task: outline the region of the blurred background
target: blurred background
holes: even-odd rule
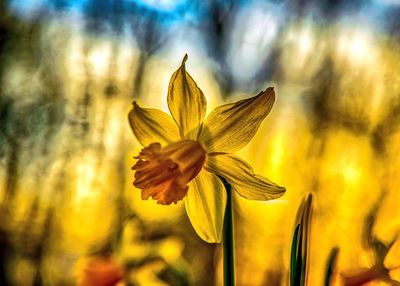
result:
[[[141,148],[130,130],[127,118],[133,99],[143,106],[167,110],[166,97],[169,78],[179,65],[185,53],[189,55],[187,68],[208,99],[208,111],[219,104],[252,96],[268,86],[275,86],[277,101],[252,142],[239,153],[260,173],[288,189],[280,200],[254,203],[235,196],[236,277],[238,285],[288,285],[291,240],[297,209],[304,195],[312,191],[315,195],[311,231],[308,279],[309,285],[322,285],[328,257],[332,247],[339,247],[336,269],[338,277],[350,273],[359,273],[382,263],[390,270],[389,275],[399,282],[400,252],[400,189],[400,0],[335,1],[327,0],[264,1],[218,0],[212,1],[156,0],[0,0],[0,285],[75,285],[81,278],[80,265],[91,256],[106,261],[98,264],[108,269],[123,266],[127,285],[222,285],[222,266],[221,245],[207,244],[197,237],[188,220],[182,203],[168,207],[140,199],[140,191],[132,186],[134,157]],[[378,279],[367,285],[394,285]]]

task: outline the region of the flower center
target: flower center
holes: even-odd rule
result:
[[[150,196],[160,204],[168,205],[176,202],[182,199],[186,195],[188,188],[187,184],[199,173],[204,163],[206,153],[199,142],[191,140],[185,140],[170,144],[162,148],[160,143],[153,143],[143,149],[136,158],[138,160],[132,168],[135,172],[134,186],[138,188],[142,189],[142,199],[147,200]]]

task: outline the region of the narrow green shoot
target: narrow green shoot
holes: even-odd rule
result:
[[[337,259],[339,253],[339,249],[338,247],[334,247],[330,252],[327,262],[326,269],[324,285],[326,286],[330,286],[332,282],[332,278],[335,270],[335,267]]]
[[[290,286],[302,286],[306,285],[307,277],[308,265],[309,243],[310,230],[311,226],[312,206],[313,197],[311,193],[302,201],[299,207],[296,218],[291,248],[290,267]]]
[[[227,201],[224,219],[223,234],[223,254],[224,282],[224,286],[235,286],[234,261],[234,234],[233,219],[232,196],[232,191],[231,186],[224,178],[220,177],[225,187],[227,195]]]

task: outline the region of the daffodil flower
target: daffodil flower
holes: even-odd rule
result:
[[[254,173],[250,165],[231,153],[240,150],[250,141],[273,106],[275,96],[273,88],[268,88],[253,97],[217,107],[206,117],[206,98],[191,76],[186,72],[185,65],[188,56],[186,54],[181,65],[170,80],[167,99],[169,109],[172,117],[160,110],[140,107],[135,101],[129,115],[129,121],[134,134],[139,142],[144,148],[137,157],[138,161],[132,168],[135,172],[134,186],[141,190],[142,199],[154,198],[159,204],[168,205],[184,199],[186,211],[191,222],[198,235],[207,242],[220,242],[222,238],[222,230],[226,201],[226,192],[219,176],[224,178],[240,196],[253,200],[268,200],[278,198],[284,193],[285,189]]]

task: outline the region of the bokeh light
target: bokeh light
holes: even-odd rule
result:
[[[187,69],[207,98],[209,114],[218,105],[252,96],[273,85],[278,98],[253,140],[238,154],[254,167],[256,172],[285,187],[287,191],[280,199],[266,202],[250,201],[234,195],[236,271],[236,285],[289,285],[290,254],[294,223],[299,205],[305,195],[312,191],[315,197],[310,238],[308,285],[323,285],[329,253],[334,246],[339,248],[334,285],[342,285],[345,275],[363,272],[381,264],[388,268],[389,278],[400,282],[400,207],[400,156],[400,2],[392,0],[348,1],[226,1],[148,0],[14,1],[0,0],[0,285],[77,285],[81,265],[94,258],[124,269],[129,285],[222,285],[222,245],[207,244],[196,235],[186,215],[183,202],[167,207],[150,200],[143,201],[139,190],[132,185],[134,175],[131,168],[141,147],[130,129],[127,116],[133,101],[168,112],[166,97],[170,78],[185,54],[189,55]],[[378,278],[365,285],[393,285]]]

